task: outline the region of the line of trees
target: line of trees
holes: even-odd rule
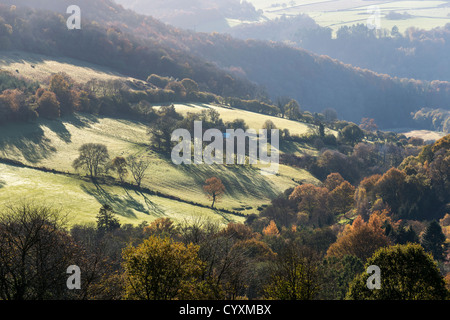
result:
[[[139,157],[132,155],[126,158],[119,156],[115,157],[111,161],[109,153],[106,145],[97,143],[85,143],[79,149],[79,156],[73,161],[72,165],[75,170],[83,170],[88,174],[90,178],[97,178],[102,174],[106,174],[111,170],[116,172],[121,182],[125,182],[125,179],[129,172],[139,188],[147,173],[147,170],[151,162],[143,157]]]

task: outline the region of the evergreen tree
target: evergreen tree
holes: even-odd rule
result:
[[[432,221],[425,230],[421,238],[420,244],[426,251],[431,253],[436,260],[441,260],[444,258],[444,254],[446,247],[445,242],[446,238],[442,231],[441,227],[437,221]]]
[[[97,230],[102,234],[113,231],[114,230],[120,228],[120,224],[118,220],[115,216],[115,214],[111,206],[107,204],[104,204],[100,209],[98,214],[97,217]]]

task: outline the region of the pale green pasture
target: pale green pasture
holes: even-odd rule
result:
[[[158,218],[169,218],[178,223],[195,219],[202,219],[207,218],[220,224],[226,224],[233,221],[242,222],[244,218],[238,216],[227,214],[214,210],[185,203],[116,186],[99,185],[73,177],[57,174],[49,173],[27,168],[20,168],[0,163],[0,207],[26,202],[44,204],[61,210],[61,212],[68,215],[68,225],[90,223],[95,223],[97,214],[102,204],[107,203],[111,205],[118,216],[121,223],[139,224],[144,221],[150,222]],[[183,197],[181,191],[178,196]]]

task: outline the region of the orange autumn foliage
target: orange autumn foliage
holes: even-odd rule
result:
[[[384,234],[383,223],[387,218],[385,214],[376,212],[371,215],[368,222],[365,222],[360,215],[354,220],[352,224],[346,226],[342,234],[335,243],[331,245],[327,252],[328,256],[342,257],[346,255],[352,255],[360,258],[363,262],[373,254],[378,249],[390,245],[390,239]]]
[[[271,220],[268,226],[267,226],[263,229],[262,233],[267,236],[275,236],[279,235],[279,231],[274,221],[275,220]]]

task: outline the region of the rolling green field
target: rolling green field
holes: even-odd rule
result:
[[[427,30],[450,23],[450,2],[446,1],[407,1],[353,0],[310,0],[302,1],[296,0],[288,1],[260,0],[249,0],[256,8],[263,10],[264,16],[268,19],[273,19],[283,16],[294,16],[300,14],[307,14],[316,21],[319,25],[332,28],[334,32],[341,26],[361,23],[366,24],[368,19],[372,13],[367,10],[372,6],[377,6],[380,11],[380,23],[382,28],[391,30],[393,26],[398,26],[400,33],[410,27]],[[410,16],[405,16],[400,19],[388,19],[387,15],[391,12],[403,14],[406,13]]]
[[[69,214],[71,224],[93,222],[101,204],[107,202],[115,209],[123,223],[137,224],[143,221],[150,221],[163,216],[170,217],[176,221],[207,216],[222,223],[230,221],[243,221],[243,217],[154,195],[144,194],[115,185],[99,185],[72,174],[78,174],[71,166],[82,144],[89,142],[101,143],[107,146],[110,157],[136,155],[146,158],[151,162],[142,185],[148,189],[203,205],[211,205],[202,188],[206,179],[216,175],[222,180],[227,191],[216,207],[246,214],[258,212],[262,205],[266,205],[281,192],[302,182],[319,183],[305,170],[280,165],[279,174],[271,176],[261,176],[260,165],[249,166],[237,165],[192,165],[176,166],[168,159],[149,149],[149,138],[146,125],[136,121],[99,117],[87,114],[77,114],[56,120],[39,119],[36,123],[18,123],[0,126],[0,157],[20,161],[29,168],[22,168],[0,163],[0,205],[23,199],[49,203],[60,207]],[[58,59],[19,52],[0,52],[0,68],[16,72],[25,78],[42,81],[52,74],[63,71],[79,82],[85,82],[95,78],[105,80],[118,78],[131,79],[106,69],[71,59]],[[215,108],[226,122],[240,117],[253,129],[260,129],[266,120],[271,119],[279,129],[287,128],[293,134],[303,134],[311,129],[310,125],[251,112],[221,106],[198,104],[175,104],[177,111],[183,114],[190,112],[200,112],[206,108]],[[283,148],[294,154],[308,153],[315,154],[317,150],[298,143],[291,143]],[[41,167],[55,170],[63,174],[56,174],[33,169],[28,167]],[[127,181],[132,183],[132,177],[128,176]]]
[[[285,190],[302,182],[319,183],[306,170],[280,165],[278,175],[264,176],[260,172],[261,165],[248,166],[238,165],[190,165],[176,166],[167,158],[149,149],[149,138],[146,125],[136,121],[100,117],[87,114],[76,114],[56,120],[40,119],[33,123],[18,123],[0,126],[0,157],[19,161],[27,166],[53,169],[64,174],[56,174],[33,169],[0,164],[0,206],[21,199],[53,204],[68,212],[71,224],[93,222],[102,203],[109,202],[120,216],[123,223],[137,224],[143,221],[151,221],[159,217],[166,216],[178,221],[195,217],[209,217],[222,223],[230,221],[243,221],[243,217],[229,214],[155,195],[144,194],[115,185],[98,185],[73,174],[84,174],[73,169],[72,164],[82,144],[92,142],[106,144],[110,157],[136,155],[147,158],[150,164],[142,185],[148,189],[203,205],[211,205],[202,188],[206,179],[216,175],[222,180],[226,188],[226,193],[215,206],[245,214],[258,213],[261,206],[269,204],[272,199]],[[12,71],[18,70],[20,75],[26,78],[42,81],[53,73],[63,71],[79,82],[85,82],[94,78],[106,80],[116,78],[131,79],[100,67],[69,59],[58,59],[20,52],[0,52],[0,68]],[[260,129],[266,120],[272,120],[279,129],[288,128],[291,134],[303,134],[311,130],[311,125],[223,106],[199,104],[175,104],[176,110],[181,113],[198,112],[208,108],[213,108],[218,111],[225,122],[238,118],[244,119],[251,129]],[[306,153],[317,154],[318,150],[298,143],[283,144],[281,150],[296,154]],[[132,183],[132,177],[128,176],[127,181]]]
[[[64,175],[49,173],[27,168],[20,168],[0,163],[0,201],[1,205],[17,204],[17,201],[38,202],[61,210],[62,214],[67,214],[69,226],[74,224],[95,223],[96,215],[102,203],[109,203],[118,215],[120,222],[124,224],[138,224],[144,221],[150,222],[158,218],[166,217],[178,222],[189,221],[193,219],[202,219],[207,218],[220,224],[231,222],[242,222],[244,218],[214,210],[177,201],[117,186],[95,184],[91,182]]]
[[[169,159],[149,150],[146,125],[135,121],[98,117],[82,114],[77,114],[57,120],[40,120],[34,123],[8,125],[0,127],[0,157],[16,160],[29,166],[50,168],[65,173],[76,173],[71,164],[78,155],[78,149],[83,143],[90,142],[102,143],[107,146],[111,157],[138,154],[148,159],[151,163],[142,185],[152,190],[205,205],[210,204],[202,189],[205,179],[216,176],[223,180],[227,192],[216,207],[247,213],[257,213],[260,206],[265,204],[289,187],[293,187],[299,182],[319,182],[305,170],[280,165],[279,175],[261,176],[260,165],[251,166],[235,165],[190,165],[176,166]],[[102,203],[109,202],[125,223],[138,223],[144,220],[150,221],[162,216],[167,216],[179,221],[195,216],[209,216],[223,223],[234,220],[241,221],[243,217],[221,213],[213,210],[153,195],[146,195],[114,185],[100,185],[69,175],[54,174],[27,168],[20,168],[3,164],[0,168],[0,203],[5,205],[9,201],[22,198],[34,201],[51,202],[69,211],[71,223],[92,222]],[[298,124],[298,132],[309,129],[306,125],[288,121],[293,131]],[[246,111],[234,110],[234,116],[251,120]],[[253,118],[255,126],[266,118]],[[226,114],[228,110],[216,106],[217,110]],[[191,106],[187,107],[201,110],[202,106]],[[300,146],[293,146],[300,152],[304,152]],[[184,105],[177,105],[177,109],[182,110]],[[273,118],[274,122],[278,120],[282,123],[281,119]],[[129,176],[127,181],[132,182]]]

